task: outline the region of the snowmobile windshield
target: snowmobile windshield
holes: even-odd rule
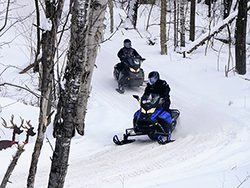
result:
[[[140,63],[139,59],[134,58],[130,57],[126,59],[125,62],[128,67],[135,68],[135,69],[140,68]]]
[[[159,103],[160,96],[156,94],[151,94],[149,95],[145,98],[142,100],[142,105],[153,106],[160,104]]]

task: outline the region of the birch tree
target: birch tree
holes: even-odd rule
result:
[[[114,29],[114,10],[113,12],[114,7],[113,0],[108,0],[108,4],[110,16],[110,32],[113,33]]]
[[[128,0],[128,11],[126,23],[128,25],[126,26],[127,28],[130,27],[131,24],[133,28],[136,28],[137,20],[137,14],[139,5],[139,1],[138,3],[139,0]]]
[[[103,36],[103,31],[104,29],[103,24],[106,6],[108,1],[106,0],[74,0],[72,3],[72,8],[71,31],[70,48],[68,54],[68,59],[64,77],[65,83],[63,88],[60,93],[60,98],[58,103],[57,112],[54,122],[54,131],[53,133],[56,138],[56,144],[53,156],[48,187],[51,188],[63,188],[68,166],[68,159],[70,151],[71,140],[75,133],[75,129],[80,135],[84,135],[85,118],[87,106],[87,103],[90,91],[90,84],[96,58],[98,46]]]
[[[38,160],[40,155],[43,144],[44,136],[46,129],[50,120],[51,106],[51,102],[52,84],[54,68],[54,60],[56,48],[56,37],[58,29],[64,3],[64,0],[45,0],[45,14],[47,19],[51,21],[51,29],[43,32],[41,41],[42,49],[42,56],[41,61],[42,67],[41,65],[42,70],[39,70],[41,74],[41,79],[42,81],[41,86],[40,111],[39,118],[38,133],[35,144],[34,149],[32,156],[27,183],[28,188],[34,188],[35,177],[37,169]]]

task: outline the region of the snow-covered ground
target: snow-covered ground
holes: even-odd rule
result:
[[[250,82],[244,79],[250,78],[249,57],[248,62],[247,75],[240,76],[231,72],[227,78],[224,74],[224,68],[227,63],[228,53],[228,47],[223,48],[219,56],[220,61],[218,64],[218,53],[210,48],[205,57],[205,46],[200,48],[184,59],[181,55],[172,51],[166,56],[161,56],[159,52],[159,41],[153,46],[148,46],[146,38],[149,34],[142,29],[138,29],[143,38],[135,30],[126,30],[121,28],[111,39],[101,45],[92,81],[92,89],[87,111],[85,137],[75,136],[72,141],[68,170],[65,187],[72,188],[164,188],[202,187],[207,188],[250,188],[250,182]],[[119,61],[116,54],[121,47],[124,38],[131,38],[133,47],[146,59],[142,66],[146,75],[153,70],[159,71],[162,79],[166,80],[171,88],[171,107],[179,109],[181,113],[176,129],[173,134],[173,138],[177,141],[163,146],[149,140],[146,136],[138,137],[136,142],[127,145],[117,146],[113,144],[112,137],[116,134],[121,136],[126,128],[132,127],[133,114],[139,107],[138,102],[132,97],[133,93],[141,96],[145,87],[129,89],[122,95],[114,91],[117,86],[112,74],[114,65]],[[22,104],[8,98],[1,97],[0,101],[1,109],[0,116],[9,119],[12,113],[16,115],[15,120],[20,121],[18,116],[31,120],[32,124],[37,125],[39,109]],[[31,137],[10,179],[11,183],[7,184],[9,188],[25,187],[35,138]],[[52,154],[50,144],[45,140],[39,163],[35,187],[42,188],[47,186]],[[0,180],[3,176],[12,157],[16,150],[16,146],[9,149],[0,151]],[[10,133],[1,126],[0,133],[1,139],[10,138]],[[53,145],[54,141],[51,135],[52,125],[47,130],[47,135]],[[221,46],[218,41],[214,48],[218,50]],[[110,36],[107,31],[105,37]],[[22,134],[20,140],[24,139]]]

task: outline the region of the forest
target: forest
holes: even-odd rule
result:
[[[90,113],[89,106],[95,81],[95,72],[99,67],[99,57],[104,55],[100,51],[108,44],[117,48],[117,43],[122,44],[123,39],[130,37],[134,46],[143,54],[142,48],[152,47],[156,50],[158,59],[164,58],[177,57],[184,61],[188,61],[194,57],[210,58],[209,54],[214,53],[214,60],[216,68],[224,78],[229,78],[235,75],[249,84],[250,30],[249,12],[250,2],[245,0],[112,0],[28,0],[24,2],[19,0],[2,0],[0,4],[0,97],[14,100],[37,109],[36,124],[32,124],[27,118],[20,117],[21,124],[17,126],[15,122],[19,114],[12,115],[4,112],[6,106],[0,103],[1,129],[3,133],[5,129],[11,129],[10,135],[14,135],[5,147],[10,147],[17,144],[17,148],[1,182],[1,188],[8,187],[13,172],[29,143],[33,146],[29,154],[30,158],[26,181],[26,187],[31,188],[36,187],[35,182],[39,160],[44,146],[48,129],[54,139],[50,164],[50,170],[47,184],[49,188],[56,187],[64,187],[69,168],[70,148],[75,137],[85,137],[87,126],[86,119]],[[15,137],[18,132],[14,127],[26,132],[25,142],[21,144],[15,141]],[[0,143],[8,134],[1,134]],[[113,61],[114,57],[106,56]],[[145,57],[147,62],[151,57]],[[115,57],[118,49],[113,53]],[[149,55],[144,52],[144,56]]]

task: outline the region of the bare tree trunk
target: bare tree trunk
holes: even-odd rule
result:
[[[191,0],[190,16],[190,36],[189,36],[191,41],[194,41],[195,39],[195,21],[196,9],[195,11],[196,5],[196,0]]]
[[[228,34],[229,38],[228,42],[229,46],[228,44],[229,50],[228,59],[228,63],[226,67],[225,68],[225,76],[228,77],[228,72],[229,74],[230,70],[234,70],[232,69],[234,68],[230,69],[230,63],[232,58],[233,60],[232,55],[231,47],[232,45],[232,40],[230,28],[228,24],[227,25]],[[232,66],[233,68],[233,65]]]
[[[40,17],[39,4],[38,0],[35,0],[36,14],[36,19],[37,23],[36,21],[37,27],[37,45],[36,50],[34,63],[34,67],[33,71],[35,72],[39,72],[39,66],[38,57],[40,53],[41,41],[40,36],[41,38],[40,34],[41,36],[40,32],[41,34],[40,29]]]
[[[14,155],[12,160],[8,168],[2,181],[0,186],[1,188],[5,188],[7,184],[9,181],[9,179],[17,163],[17,162],[21,155],[24,151],[24,144],[22,145],[18,145],[18,148],[15,155]]]
[[[113,0],[108,0],[108,4],[110,15],[110,32],[113,33],[114,29],[114,16],[113,9],[114,7]]]
[[[205,0],[205,4],[208,5],[208,17],[211,17],[211,13],[212,3],[213,3],[217,0]]]
[[[230,13],[230,11],[232,4],[232,0],[223,0],[224,9],[223,10],[224,15],[223,16],[224,19],[228,17]]]
[[[151,15],[154,5],[154,3],[152,3],[150,9],[147,21],[146,30],[147,31],[148,31],[150,19]]]
[[[137,15],[139,4],[138,0],[128,0],[128,22],[130,22],[134,29],[135,27],[136,29],[137,19]]]
[[[178,45],[178,26],[177,11],[177,2],[176,1],[178,0],[174,0],[174,49],[175,51]]]
[[[185,47],[185,18],[184,9],[185,1],[187,0],[180,0],[180,45],[181,47]]]
[[[166,17],[167,11],[166,0],[161,0],[161,8],[160,25],[160,37],[161,51],[161,55],[165,55],[167,54],[166,35]]]
[[[69,49],[67,66],[65,72],[65,90],[60,92],[60,100],[59,100],[57,112],[54,123],[54,135],[56,138],[56,144],[52,162],[48,187],[51,188],[62,188],[64,184],[65,178],[67,173],[68,161],[71,140],[75,133],[75,129],[77,129],[78,133],[82,135],[84,134],[84,124],[87,106],[87,103],[90,91],[90,84],[96,58],[98,46],[103,36],[103,24],[105,13],[105,11],[108,0],[88,0],[84,1],[80,0],[75,0],[73,3],[72,19],[71,24],[71,32],[70,49]]]
[[[246,72],[246,35],[247,17],[247,1],[245,0],[239,0],[238,9],[238,16],[236,20],[236,28],[235,35],[236,41],[235,48],[236,66],[236,70],[238,74],[244,75]]]
[[[3,20],[5,20],[3,26],[0,27],[0,32],[3,31],[3,30],[7,25],[9,13],[10,7],[10,0],[8,0],[7,3],[5,15],[5,19]]]
[[[46,9],[46,17],[52,21],[52,27],[50,31],[45,31],[42,36],[42,76],[41,94],[40,105],[40,111],[39,118],[38,133],[32,157],[27,183],[27,188],[34,188],[35,176],[36,174],[38,161],[43,144],[44,134],[48,125],[50,121],[51,106],[52,84],[54,73],[54,60],[56,48],[56,36],[61,16],[64,3],[64,0],[55,1],[47,0],[45,1]]]
[[[214,15],[215,17],[214,13],[212,17],[211,12],[211,8],[209,14],[210,14],[209,17],[208,34],[209,37],[210,35],[212,26],[214,19]],[[212,47],[213,41],[214,40],[209,40],[213,38],[212,37],[208,39],[206,45],[205,52],[205,56],[206,56],[209,45],[211,45]],[[212,3],[208,4],[211,5],[211,4]]]

